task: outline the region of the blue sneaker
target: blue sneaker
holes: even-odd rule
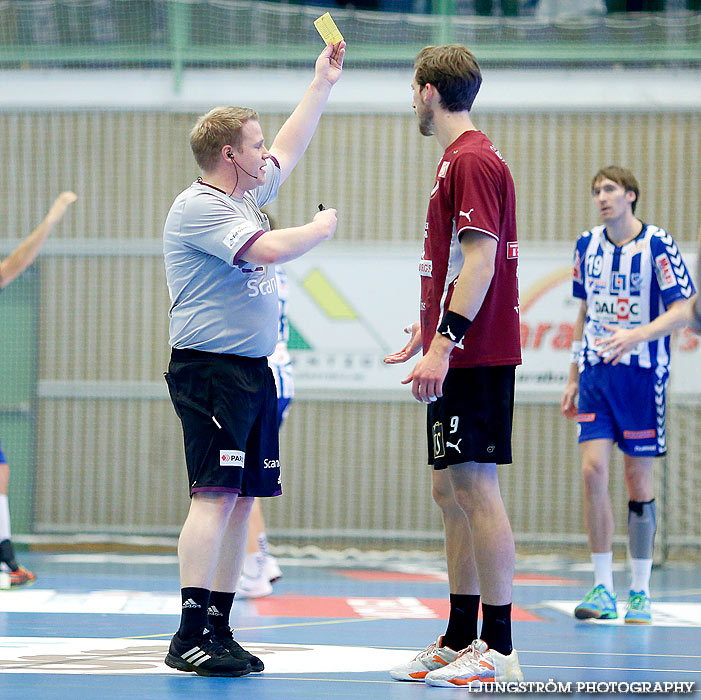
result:
[[[651,611],[651,600],[643,591],[635,592],[631,590],[628,597],[627,610],[624,620],[625,624],[651,624],[652,620]]]
[[[575,608],[574,615],[579,619],[587,619],[591,618],[604,620],[617,619],[616,595],[609,592],[602,583],[588,592],[582,602]]]

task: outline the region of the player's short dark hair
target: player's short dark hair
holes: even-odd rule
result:
[[[204,171],[212,169],[216,164],[222,148],[228,144],[239,150],[241,146],[242,137],[241,130],[244,124],[251,119],[258,120],[258,114],[252,109],[241,107],[224,106],[214,108],[206,114],[199,117],[190,134],[190,143],[193,154],[200,168]]]
[[[428,46],[422,49],[415,61],[415,80],[420,88],[429,83],[437,89],[440,95],[442,106],[448,111],[453,112],[470,110],[481,85],[482,79],[480,68],[475,57],[466,47],[456,44],[440,46]]]
[[[605,178],[617,183],[627,191],[633,192],[636,196],[635,200],[632,203],[632,212],[634,215],[639,198],[639,185],[633,173],[629,170],[615,165],[611,165],[601,169],[594,175],[591,185],[592,190],[598,181]]]

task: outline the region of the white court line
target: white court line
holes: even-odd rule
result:
[[[691,602],[658,602],[653,600],[651,607],[652,613],[652,625],[641,625],[638,627],[701,627],[701,603]],[[574,609],[579,604],[580,600],[550,600],[542,601],[541,605],[555,610],[580,623],[592,625],[615,626],[625,626],[624,617],[626,609],[626,602],[619,599],[617,606],[618,618],[611,620],[599,620],[595,619],[577,620],[574,616]]]
[[[54,638],[32,637],[0,637],[0,669],[3,673],[114,674],[122,675],[145,674],[159,674],[180,675],[162,662],[167,647],[167,641],[139,640],[124,638]],[[383,671],[406,659],[406,649],[306,644],[265,643],[244,643],[248,649],[264,658],[268,673],[298,675],[319,672],[320,668],[329,673]],[[579,665],[522,664],[523,669],[538,669],[580,671],[601,671],[617,673],[662,674],[701,674],[699,669],[622,667]],[[581,656],[586,652],[558,652]],[[554,653],[537,651],[529,652],[522,653]],[[264,678],[273,679],[268,674]]]
[[[629,652],[606,652],[584,651],[566,651],[554,650],[550,651],[542,650],[526,650],[518,649],[519,654],[531,653],[536,654],[550,654],[573,655],[581,655],[590,656],[594,655],[609,656],[634,657],[655,658],[677,658],[700,659],[701,655],[667,654],[660,654],[640,652],[639,653]]]
[[[46,557],[50,562],[71,563],[87,563],[91,564],[102,563],[156,564],[156,565],[175,564],[179,563],[177,555],[149,554],[57,554]]]
[[[78,638],[0,637],[0,673],[45,673],[78,675],[89,674],[148,674],[180,676],[182,672],[167,667],[164,662],[169,641],[139,640],[120,638]],[[406,651],[397,649],[331,645],[268,643],[244,643],[247,649],[263,658],[268,673],[309,674],[323,672],[336,673],[374,672],[386,670],[406,659]]]
[[[106,590],[72,593],[34,587],[0,592],[0,612],[13,613],[72,614],[100,614],[179,615],[182,601],[179,594],[167,594],[159,592],[149,592],[125,590]]]
[[[596,671],[629,672],[650,673],[701,674],[701,670],[689,669],[644,668],[609,667],[581,666],[569,666],[541,665],[527,665],[521,664],[522,668],[541,668],[550,669],[573,670]]]

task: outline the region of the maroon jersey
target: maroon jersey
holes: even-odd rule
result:
[[[494,275],[481,308],[461,343],[455,346],[450,357],[450,367],[516,365],[521,363],[518,294],[518,247],[516,229],[514,184],[508,167],[501,154],[482,132],[468,131],[462,134],[447,148],[439,165],[435,184],[431,192],[424,235],[424,252],[419,266],[421,277],[421,326],[424,354],[428,350],[438,325],[449,305],[457,278],[462,269],[464,260],[459,238],[468,230],[473,230],[497,240]]]

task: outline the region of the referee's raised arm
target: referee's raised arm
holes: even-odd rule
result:
[[[270,152],[280,165],[280,178],[281,184],[288,177],[306,150],[314,134],[332,88],[341,77],[345,52],[345,41],[334,44],[328,44],[317,59],[315,66],[315,76],[298,105],[282,126],[270,148]]]

